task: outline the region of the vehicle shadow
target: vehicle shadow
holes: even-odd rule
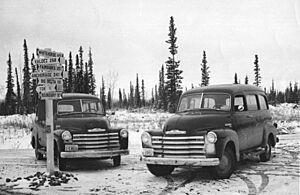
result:
[[[67,163],[67,171],[90,171],[101,170],[114,169],[119,167],[114,167],[113,164],[112,159],[79,159],[73,160],[75,159],[69,159]]]

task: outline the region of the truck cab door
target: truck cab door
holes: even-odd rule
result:
[[[234,97],[234,102],[233,125],[233,129],[235,129],[238,135],[240,150],[241,151],[248,149],[252,147],[251,139],[251,135],[253,130],[253,128],[255,125],[255,119],[247,109],[246,100],[244,95],[238,95]]]

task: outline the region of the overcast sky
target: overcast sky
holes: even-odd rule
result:
[[[146,89],[150,98],[152,88],[158,83],[158,71],[170,55],[168,51],[169,44],[165,43],[167,38],[170,16],[174,17],[178,40],[177,39],[178,51],[177,60],[180,60],[180,67],[183,71],[183,87],[190,88],[192,83],[196,86],[201,82],[200,66],[204,50],[206,51],[208,64],[211,72],[210,84],[232,83],[235,72],[243,84],[246,74],[249,78],[249,82],[253,83],[254,54],[258,54],[263,86],[269,88],[274,78],[276,88],[283,89],[291,82],[300,81],[300,2],[296,0],[224,0],[220,1],[204,0],[187,1],[169,0],[131,0],[112,0],[108,1],[96,0],[92,1],[84,0],[43,1],[37,0],[0,0],[0,85],[6,86],[8,53],[11,52],[13,67],[23,68],[23,40],[26,39],[29,51],[29,59],[36,48],[52,48],[52,50],[63,52],[67,57],[71,50],[74,57],[81,45],[84,50],[84,60],[87,61],[88,48],[91,47],[95,65],[94,69],[97,83],[97,92],[101,84],[101,75],[105,76],[111,71],[118,72],[117,88],[124,88],[129,93],[129,82],[132,81],[135,86],[136,73],[139,73],[139,78],[145,80]]]

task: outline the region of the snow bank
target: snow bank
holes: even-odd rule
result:
[[[24,115],[0,116],[0,149],[22,149],[31,148],[30,143],[30,129],[35,119],[35,113],[30,115]],[[140,132],[148,130],[161,128],[166,120],[174,114],[159,112],[148,110],[130,112],[125,110],[120,110],[122,111],[117,111],[113,114],[107,115],[112,127],[118,127],[125,128],[132,132]],[[276,106],[270,106],[271,113],[274,120],[278,125],[279,132],[285,134],[300,132],[300,105],[292,104],[283,104]],[[140,135],[135,135],[138,137]]]

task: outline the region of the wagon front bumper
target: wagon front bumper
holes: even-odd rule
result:
[[[143,161],[147,164],[164,165],[183,166],[216,166],[220,164],[220,162],[218,158],[205,158],[201,159],[189,158],[170,158],[152,157],[146,157],[142,156],[141,159],[141,161]]]
[[[111,158],[115,156],[123,155],[127,155],[129,154],[129,150],[127,149],[122,149],[120,150],[107,151],[91,150],[82,151],[70,152],[61,152],[60,154],[61,158]]]

